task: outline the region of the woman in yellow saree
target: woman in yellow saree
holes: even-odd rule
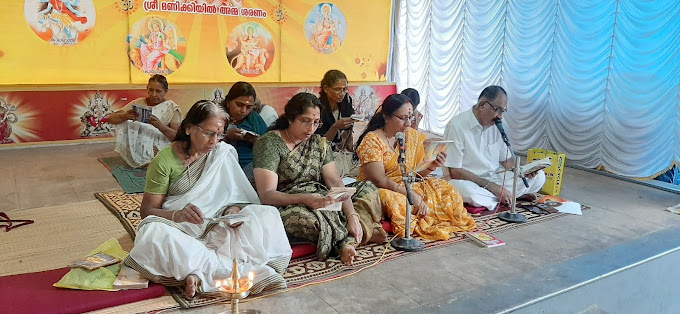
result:
[[[379,112],[375,114],[358,141],[357,152],[362,165],[357,180],[370,180],[378,187],[383,210],[391,219],[395,232],[399,236],[405,235],[406,190],[402,181],[402,175],[398,160],[399,150],[395,136],[399,132],[405,133],[405,163],[406,171],[412,171],[424,162],[425,153],[423,145],[426,135],[409,127],[413,114],[413,108],[406,96],[397,94],[388,96],[383,103]],[[443,151],[422,170],[415,175],[423,180],[413,183],[413,207],[411,225],[411,232],[427,240],[448,240],[452,232],[468,231],[477,228],[474,219],[468,214],[463,206],[462,197],[447,181],[427,176],[439,166],[443,165],[446,155]]]

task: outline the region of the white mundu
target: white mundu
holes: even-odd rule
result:
[[[115,149],[129,166],[136,168],[143,166],[149,163],[155,155],[154,146],[159,151],[171,143],[162,132],[150,124],[134,121],[125,121],[116,125],[116,142]],[[181,113],[178,105],[171,100],[167,100],[152,107],[152,114],[158,118],[161,122],[166,125],[170,124],[175,112]],[[145,98],[139,98],[126,105],[122,110],[125,111],[132,109],[132,105],[146,105]]]
[[[199,280],[198,287],[200,292],[210,292],[216,290],[215,285],[216,281],[225,279],[231,276],[234,258],[240,262],[239,271],[244,275],[252,271],[255,275],[252,293],[258,293],[265,289],[286,288],[286,282],[281,275],[287,266],[292,254],[292,250],[288,241],[278,209],[271,206],[260,205],[259,198],[245,176],[238,163],[236,151],[231,145],[222,142],[210,153],[197,181],[187,192],[175,195],[168,195],[162,207],[166,210],[180,210],[189,203],[193,204],[203,211],[205,217],[219,217],[223,208],[230,204],[252,204],[244,207],[239,213],[249,216],[249,220],[235,228],[229,227],[222,223],[217,224],[204,220],[204,224],[194,224],[187,222],[176,223],[167,219],[152,215],[145,217],[139,225],[134,247],[125,263],[150,278],[159,276],[163,278],[154,281],[169,285],[178,285],[177,281],[183,280],[189,275],[196,275]],[[175,183],[180,182],[186,174],[193,176],[187,169]]]
[[[511,193],[514,176],[512,172],[505,171],[500,163],[512,157],[495,126],[485,128],[480,124],[474,114],[472,108],[453,117],[448,124],[444,133],[445,139],[454,141],[449,147],[445,166],[451,168],[461,168],[491,182],[499,185],[503,184],[506,189]],[[498,198],[488,190],[471,181],[451,179],[450,182],[462,196],[464,202],[474,206],[485,207],[489,209],[494,209],[498,203]],[[518,179],[517,192],[518,197],[525,194],[538,192],[545,183],[545,174],[542,170],[535,177],[527,180],[529,184],[528,188]]]

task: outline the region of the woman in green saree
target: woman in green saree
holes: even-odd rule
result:
[[[293,242],[310,242],[316,244],[318,257],[323,260],[330,256],[340,255],[341,261],[347,265],[353,265],[357,245],[372,242],[385,242],[386,234],[380,223],[382,215],[378,190],[375,185],[367,181],[355,183],[356,193],[349,199],[343,201],[341,211],[318,210],[338,201],[327,195],[331,187],[345,187],[339,175],[333,159],[331,147],[325,138],[313,133],[320,125],[320,100],[310,93],[298,93],[286,104],[283,115],[273,125],[254,145],[254,174],[258,193],[263,204],[272,205],[279,208],[286,232]]]

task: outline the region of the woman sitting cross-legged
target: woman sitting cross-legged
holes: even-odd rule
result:
[[[395,135],[399,132],[405,133],[405,171],[411,171],[424,162],[424,151],[423,142],[426,135],[409,127],[413,116],[413,109],[407,96],[397,94],[388,96],[384,101],[381,108],[373,117],[358,141],[357,152],[362,164],[357,180],[370,180],[380,188],[380,197],[383,209],[390,216],[395,232],[399,236],[404,236],[405,232],[406,192],[398,159],[399,149]],[[417,174],[423,181],[413,183],[413,217],[411,226],[412,232],[426,239],[433,240],[446,240],[450,238],[450,233],[475,229],[476,223],[463,207],[462,198],[447,181],[427,176],[437,167],[442,166],[446,157],[445,153],[440,153],[433,162]]]
[[[254,272],[255,276],[252,293],[287,287],[282,275],[287,266],[292,254],[279,213],[275,207],[260,205],[257,194],[246,178],[238,164],[236,151],[231,145],[221,142],[227,115],[220,106],[211,101],[198,101],[189,111],[182,123],[174,142],[159,152],[147,169],[147,180],[141,208],[142,220],[139,225],[134,247],[125,263],[152,281],[171,286],[185,286],[185,296],[191,298],[197,293],[207,293],[215,290],[215,282],[229,277],[232,272],[234,258],[240,261],[240,273]],[[212,222],[208,219],[234,213],[246,214],[250,220],[230,225],[225,222]]]
[[[326,139],[314,133],[320,123],[320,100],[310,93],[299,93],[290,99],[284,108],[284,113],[254,146],[254,172],[257,189],[263,203],[279,207],[286,231],[293,241],[311,242],[317,245],[317,256],[322,259],[332,256],[340,255],[343,263],[351,265],[356,255],[356,245],[370,242],[384,242],[387,234],[382,228],[380,221],[382,215],[377,188],[370,182],[361,182],[354,185],[356,192],[351,198],[342,202],[341,211],[332,211],[318,210],[336,202],[327,195],[331,187],[344,187],[333,160],[331,148]]]
[[[181,117],[179,106],[171,100],[166,100],[165,96],[168,90],[168,81],[163,75],[155,75],[149,78],[147,88],[148,97],[135,99],[120,110],[110,114],[107,119],[109,123],[116,125],[116,142],[115,149],[129,166],[137,168],[147,165],[153,158],[158,151],[169,145],[174,138],[180,125]],[[148,123],[138,122],[138,113],[134,110],[135,105],[152,107]]]

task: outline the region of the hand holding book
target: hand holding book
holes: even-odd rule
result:
[[[338,211],[342,211],[342,203],[348,199],[356,192],[356,188],[350,187],[332,187],[326,197],[332,198],[332,202],[330,205],[319,208],[316,210]]]
[[[425,156],[423,162],[417,166],[414,170],[414,172],[419,172],[429,168],[431,169],[434,163],[438,163],[440,165],[434,165],[434,167],[438,166],[442,166],[447,156],[448,146],[455,142],[444,140],[433,140],[425,143]]]

